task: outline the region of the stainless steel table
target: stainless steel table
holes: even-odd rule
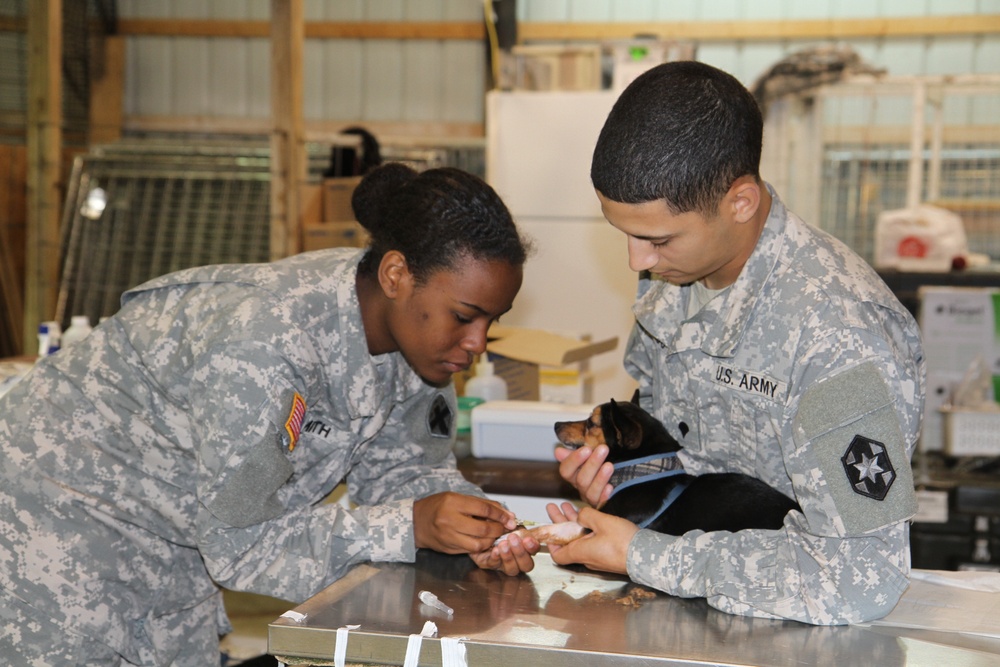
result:
[[[269,625],[269,652],[288,665],[333,665],[338,627],[359,625],[347,635],[346,660],[349,664],[402,665],[409,635],[420,633],[426,620],[435,621],[439,637],[423,639],[419,665],[442,666],[440,637],[464,637],[468,665],[475,667],[498,665],[587,667],[593,665],[748,665],[790,666],[815,665],[939,666],[943,665],[992,666],[1000,665],[1000,641],[987,638],[895,628],[850,626],[825,627],[728,615],[711,609],[704,600],[675,598],[631,583],[624,578],[555,565],[545,552],[537,556],[535,571],[515,578],[477,569],[466,556],[447,556],[421,550],[415,564],[386,563],[358,566],[341,580],[293,610],[306,616],[300,624],[283,616]],[[421,590],[429,590],[455,610],[452,617],[422,604],[416,597]]]

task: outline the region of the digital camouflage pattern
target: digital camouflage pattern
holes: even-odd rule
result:
[[[917,324],[875,272],[846,246],[789,213],[775,196],[762,236],[737,281],[691,318],[686,317],[690,288],[673,286],[657,279],[642,278],[635,310],[637,321],[626,351],[626,368],[639,381],[643,406],[657,416],[685,448],[679,454],[690,473],[733,471],[755,476],[798,501],[803,511],[790,513],[780,531],[750,530],[735,533],[691,533],[677,538],[641,530],[629,546],[628,571],[634,580],[678,596],[705,597],[712,606],[731,613],[798,620],[815,624],[840,624],[879,618],[889,612],[907,586],[910,566],[907,521],[917,510],[910,461],[919,433],[924,402],[925,366]]]
[[[451,453],[455,392],[427,386],[397,353],[369,356],[354,284],[360,251],[331,250],[300,255],[270,264],[203,267],[156,279],[123,295],[121,310],[77,345],[45,359],[0,402],[0,585],[1,655],[28,655],[33,643],[56,664],[61,642],[109,647],[131,664],[218,664],[218,635],[228,630],[218,586],[301,602],[364,561],[411,561],[415,557],[412,499],[447,490],[483,495],[457,472]],[[345,478],[357,510],[320,502]],[[56,634],[30,631],[48,624],[64,630]],[[87,663],[78,652],[68,664]],[[50,646],[38,646],[37,638],[47,636]]]

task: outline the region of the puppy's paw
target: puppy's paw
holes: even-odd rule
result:
[[[497,542],[507,539],[511,534],[515,534],[522,538],[529,536],[541,544],[552,545],[564,545],[581,537],[589,531],[572,520],[560,523],[548,524],[530,528],[522,528],[499,537]]]

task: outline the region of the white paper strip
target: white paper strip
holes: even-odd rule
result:
[[[407,644],[407,647],[404,659],[403,667],[417,667],[422,643],[423,637],[434,637],[437,633],[437,626],[431,621],[426,621],[420,634],[410,634]]]
[[[346,651],[349,631],[358,629],[361,625],[348,625],[337,629],[334,662],[335,667],[345,667],[346,661]]]
[[[441,645],[442,659],[442,667],[467,667],[466,652],[464,642],[466,638],[462,637],[442,637],[440,641]]]

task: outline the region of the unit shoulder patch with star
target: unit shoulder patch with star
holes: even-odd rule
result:
[[[883,501],[896,478],[896,474],[885,446],[881,443],[858,434],[854,438],[841,458],[844,470],[854,492],[878,501]]]

